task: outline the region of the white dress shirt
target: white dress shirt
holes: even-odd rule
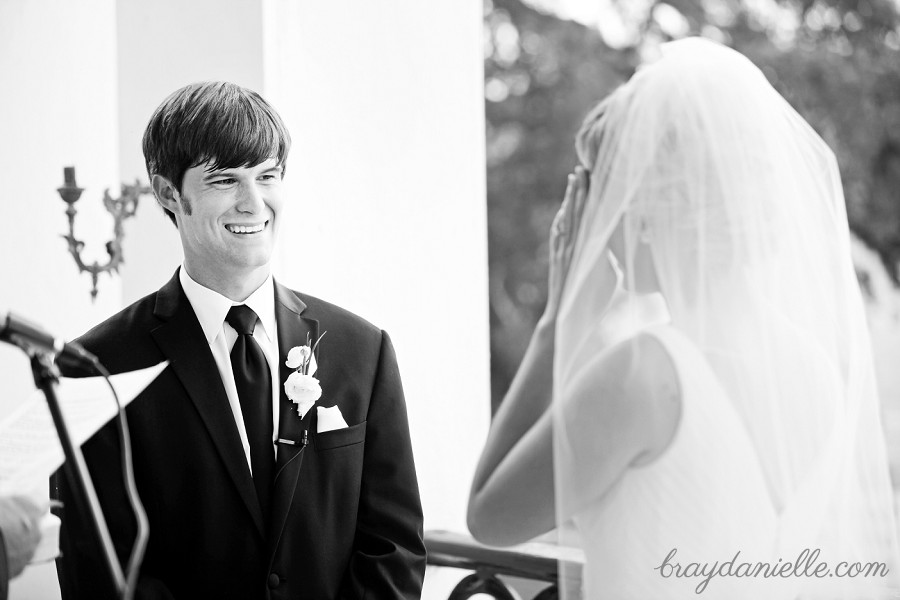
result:
[[[179,274],[180,283],[198,319],[218,368],[241,441],[248,465],[252,469],[249,445],[231,363],[230,353],[238,334],[224,319],[232,306],[244,304],[253,310],[259,318],[253,337],[263,351],[269,366],[272,380],[273,447],[279,427],[279,412],[278,408],[280,393],[277,324],[275,315],[273,278],[270,274],[263,284],[242,303],[235,302],[217,292],[203,286],[192,279],[182,264]]]

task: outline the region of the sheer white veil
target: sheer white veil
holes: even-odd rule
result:
[[[895,586],[900,569],[893,505],[870,344],[861,296],[851,260],[848,224],[838,168],[832,151],[743,55],[713,42],[693,38],[664,45],[661,59],[642,68],[589,114],[576,141],[580,160],[591,172],[590,187],[565,288],[557,327],[554,369],[554,448],[559,529],[562,544],[579,544],[567,513],[591,467],[577,462],[572,435],[561,416],[572,376],[597,350],[596,337],[617,282],[609,265],[609,240],[621,223],[625,252],[617,258],[624,274],[626,303],[639,297],[627,289],[635,276],[637,247],[646,244],[673,324],[694,343],[708,362],[748,432],[760,462],[779,525],[773,548],[776,557],[795,557],[802,548],[820,548],[825,561],[885,562],[891,573],[887,578],[796,580],[790,598],[888,598],[885,586]]]

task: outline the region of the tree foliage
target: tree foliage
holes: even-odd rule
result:
[[[485,94],[486,98],[492,372],[492,394],[495,407],[507,389],[545,302],[549,227],[563,193],[567,174],[575,166],[574,136],[586,111],[632,74],[644,52],[653,45],[687,35],[705,35],[732,46],[757,64],[773,84],[835,151],[841,169],[851,229],[879,254],[897,284],[900,280],[900,20],[894,0],[659,0],[640,3],[624,0],[613,3],[621,30],[630,35],[621,46],[609,47],[600,30],[557,17],[516,0],[485,0]]]

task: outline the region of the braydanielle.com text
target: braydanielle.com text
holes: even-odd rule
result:
[[[693,562],[683,565],[676,560],[677,548],[673,548],[660,565],[654,568],[663,578],[703,578],[694,590],[698,594],[703,593],[713,577],[758,577],[769,578],[812,577],[820,578],[833,577],[884,577],[890,572],[885,563],[875,562],[864,563],[842,561],[832,569],[827,562],[818,560],[821,553],[819,549],[803,549],[794,562],[784,562],[780,557],[775,563],[759,562],[740,562],[741,551],[737,551],[732,559],[724,562],[703,563]]]

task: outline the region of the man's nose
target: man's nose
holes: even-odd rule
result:
[[[239,211],[254,214],[261,213],[264,209],[265,203],[261,188],[254,180],[246,184],[241,186],[239,199],[236,207]]]

